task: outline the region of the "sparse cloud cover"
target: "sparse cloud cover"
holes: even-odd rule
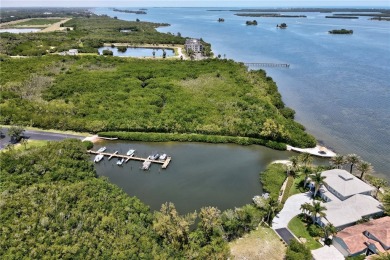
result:
[[[104,1],[100,0],[0,0],[0,7],[36,7],[38,6],[45,7],[111,7],[115,6],[128,7],[208,7],[309,7],[326,6],[330,7],[334,6],[371,7],[385,7],[390,8],[390,0],[330,0],[326,1],[318,0],[290,0],[262,1],[263,0],[255,1],[210,0],[199,0],[195,1],[191,0],[187,1],[159,0],[108,0]]]

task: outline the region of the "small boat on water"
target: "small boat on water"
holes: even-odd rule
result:
[[[104,157],[104,155],[100,154],[99,154],[95,156],[94,162],[97,163],[101,161]]]
[[[160,155],[157,153],[155,154],[153,154],[148,157],[148,159],[153,160],[157,160],[158,159]]]
[[[141,168],[143,170],[148,170],[150,168],[151,162],[152,161],[146,160],[145,160]]]
[[[104,152],[107,148],[106,147],[102,147],[98,149],[97,152],[100,153]]]
[[[124,160],[124,158],[120,159],[118,159],[117,164],[119,166],[121,166],[123,164]]]
[[[127,154],[126,152],[127,156],[133,156],[135,152],[135,150],[133,149],[129,149],[131,150],[128,150]]]
[[[167,158],[167,154],[163,154],[159,156],[159,160],[166,160]]]

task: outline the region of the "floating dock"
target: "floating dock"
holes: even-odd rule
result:
[[[148,158],[136,157],[138,156],[131,155],[131,156],[119,154],[118,151],[113,152],[115,153],[101,152],[101,153],[96,151],[90,150],[86,151],[91,154],[95,154],[96,155],[100,154],[104,156],[108,156],[109,161],[112,158],[121,158],[125,159],[125,163],[126,163],[130,160],[142,161],[143,162],[148,161],[152,163],[162,164],[162,169],[166,169],[171,161],[172,159],[171,157],[167,157],[166,160],[152,160]]]

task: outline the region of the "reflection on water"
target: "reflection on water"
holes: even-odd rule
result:
[[[160,143],[110,142],[105,142],[95,146],[94,150],[102,146],[107,146],[107,152],[119,151],[120,154],[125,154],[130,149],[136,149],[135,155],[144,158],[153,153],[166,153],[173,158],[166,171],[161,169],[161,165],[153,164],[149,171],[140,170],[142,163],[138,161],[130,161],[121,167],[117,166],[115,158],[108,161],[106,156],[100,163],[96,164],[96,170],[99,175],[108,177],[111,182],[117,185],[130,195],[138,197],[145,203],[151,206],[152,210],[159,210],[162,203],[170,201],[175,204],[180,213],[184,213],[197,210],[204,206],[216,206],[222,210],[241,206],[251,202],[252,197],[263,192],[259,180],[259,173],[264,170],[269,163],[278,159],[286,159],[295,154],[291,152],[274,150],[259,146],[244,146],[224,144],[180,143],[170,142]]]

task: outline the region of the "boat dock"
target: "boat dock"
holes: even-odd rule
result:
[[[290,64],[273,63],[244,63],[245,66],[250,67],[280,67],[289,68],[290,66]]]
[[[162,169],[166,169],[168,166],[172,158],[170,157],[168,157],[164,160],[151,160],[153,159],[139,157],[132,155],[131,156],[119,154],[117,150],[113,153],[101,152],[90,150],[86,151],[91,154],[95,154],[96,155],[100,154],[104,156],[108,156],[108,160],[112,159],[113,158],[121,158],[125,159],[125,163],[126,163],[130,160],[142,161],[143,162],[148,161],[152,163],[162,164]]]

